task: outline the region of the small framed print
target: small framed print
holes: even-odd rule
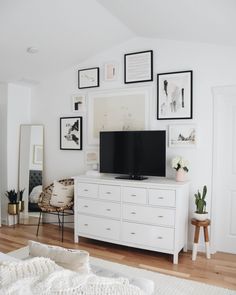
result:
[[[72,100],[72,112],[84,112],[85,110],[85,106],[86,96],[83,94],[75,94],[71,96]]]
[[[137,52],[133,53],[129,53],[124,55],[124,83],[126,84],[131,83],[135,83],[153,81],[153,53],[152,49],[147,51]]]
[[[183,71],[181,72],[174,72],[158,74],[157,77],[157,119],[160,120],[183,119],[192,119],[192,71]]]
[[[43,161],[43,145],[34,145],[33,156],[33,164],[40,165],[42,165]]]
[[[60,149],[63,150],[82,150],[82,117],[64,117],[60,118]]]
[[[88,88],[99,87],[99,68],[97,67],[94,68],[82,69],[78,71],[78,88],[81,89]]]
[[[197,142],[196,135],[196,125],[194,124],[186,124],[184,125],[170,125],[169,128],[169,147],[196,147]]]
[[[110,63],[105,63],[104,66],[104,80],[107,81],[113,81],[118,79],[118,63],[114,62],[108,62]]]

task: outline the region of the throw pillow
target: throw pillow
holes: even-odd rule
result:
[[[35,257],[44,257],[49,258],[55,262],[55,263],[64,268],[74,271],[78,272],[81,274],[89,274],[90,272],[89,259],[89,253],[85,251],[81,250],[73,249],[68,249],[57,246],[48,245],[33,241],[29,241],[28,243],[29,247],[29,252],[30,256]]]
[[[69,205],[73,198],[74,194],[74,185],[70,185],[66,186],[56,181],[54,181],[52,194],[50,202],[51,205],[57,207],[63,207]]]

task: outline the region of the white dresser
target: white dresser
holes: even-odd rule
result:
[[[189,183],[179,183],[172,180],[151,177],[147,180],[139,181],[114,179],[114,176],[102,176],[96,177],[83,175],[75,178],[75,220],[74,236],[75,242],[79,243],[79,236],[110,242],[138,248],[173,254],[173,263],[178,264],[178,254],[181,249],[187,250],[188,203],[189,195]]]

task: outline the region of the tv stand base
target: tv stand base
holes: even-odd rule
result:
[[[114,178],[116,179],[120,179],[133,180],[143,180],[148,179],[148,177],[133,175],[126,175],[122,176],[118,176]]]

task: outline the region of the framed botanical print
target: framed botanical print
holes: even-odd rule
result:
[[[60,118],[60,149],[63,150],[82,150],[82,117],[64,117]]]
[[[78,71],[78,87],[79,89],[88,88],[99,87],[99,68],[97,67],[93,68],[82,69]]]
[[[157,119],[160,120],[183,119],[192,119],[192,71],[183,71],[179,72],[162,73],[157,75]]]

